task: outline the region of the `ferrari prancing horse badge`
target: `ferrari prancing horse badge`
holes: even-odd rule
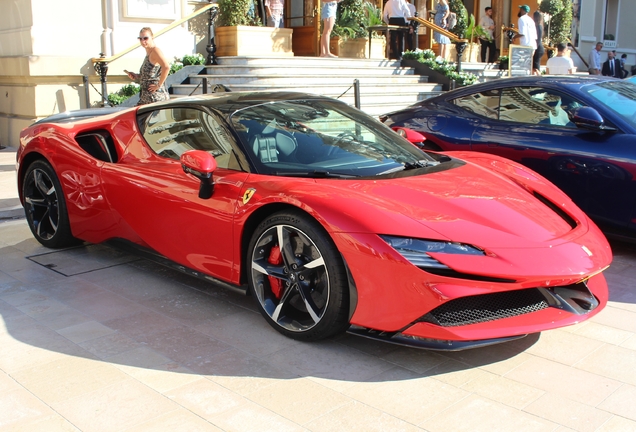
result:
[[[256,189],[252,188],[250,188],[245,191],[243,196],[242,199],[243,204],[247,204],[252,197],[256,191]]]

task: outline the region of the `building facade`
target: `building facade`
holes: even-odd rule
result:
[[[99,78],[94,70],[92,59],[103,53],[108,58],[138,43],[136,38],[141,27],[149,26],[156,32],[210,2],[202,0],[0,0],[0,120],[0,146],[17,147],[20,130],[40,118],[56,113],[96,105],[101,101]],[[620,54],[627,54],[627,64],[636,65],[636,10],[635,0],[572,0],[574,11],[573,40],[578,51],[585,60],[597,41],[604,41],[603,58],[614,48]],[[169,59],[197,52],[205,54],[207,19],[203,16],[179,26],[157,39],[157,43]],[[286,0],[286,24],[299,34],[307,29],[315,33],[305,40],[315,44],[321,0]],[[539,0],[464,0],[467,10],[478,20],[486,6],[493,7],[496,26],[515,24],[519,4],[527,4],[534,10],[539,7]],[[140,47],[109,64],[108,90],[113,91],[128,81],[123,70],[138,70],[145,53]],[[435,8],[436,0],[413,0],[420,17],[427,17]],[[294,50],[310,56],[314,48],[297,45]],[[587,70],[583,61],[573,54],[573,59],[580,70]]]

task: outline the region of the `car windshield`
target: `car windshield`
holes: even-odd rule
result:
[[[358,110],[338,101],[312,99],[269,102],[240,110],[231,115],[231,121],[259,172],[272,175],[345,178],[389,174],[416,168],[435,167],[439,162],[379,122]]]
[[[636,84],[630,82],[617,80],[605,82],[584,87],[582,90],[586,92],[606,108],[620,115],[627,123],[636,128]]]

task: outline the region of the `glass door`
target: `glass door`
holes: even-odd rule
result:
[[[292,40],[292,49],[295,56],[319,56],[320,24],[320,12],[321,0],[286,0],[286,10],[289,12],[285,14],[285,27],[293,29]]]

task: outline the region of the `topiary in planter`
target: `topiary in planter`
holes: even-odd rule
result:
[[[247,26],[258,26],[262,25],[260,19],[255,12],[255,5],[254,0],[218,0],[219,10],[218,27],[229,26],[229,27],[242,25]]]

